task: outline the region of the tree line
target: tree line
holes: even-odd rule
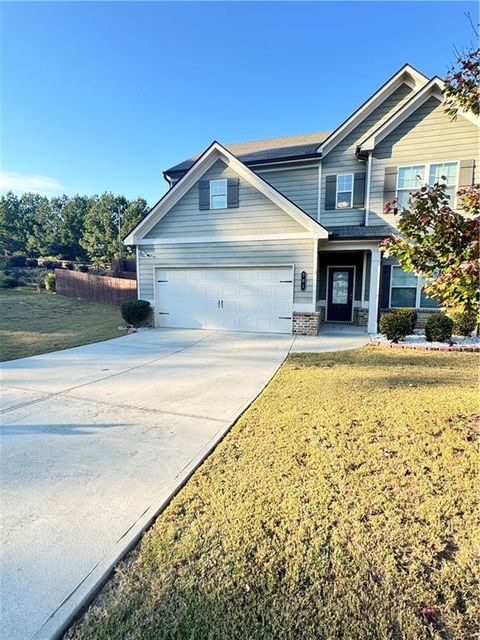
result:
[[[105,266],[128,252],[126,247],[121,247],[120,242],[148,213],[148,204],[142,197],[129,201],[126,197],[107,193],[91,196],[76,195],[47,197],[36,193],[26,193],[19,195],[9,192],[0,197],[0,255],[7,256],[22,254],[34,257],[49,256],[67,260],[89,261],[95,264]]]

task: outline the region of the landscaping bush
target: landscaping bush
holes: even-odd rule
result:
[[[121,306],[121,312],[124,319],[127,323],[134,326],[138,326],[146,322],[149,316],[151,308],[149,302],[144,300],[133,300],[124,302]]]
[[[78,271],[84,273],[88,273],[89,269],[89,267],[90,266],[86,265],[81,264],[83,265],[78,265]]]
[[[40,266],[44,268],[49,269],[53,268],[54,261],[50,258],[40,258],[39,262],[38,260],[39,266]]]
[[[454,324],[453,329],[453,334],[468,337],[476,328],[476,320],[475,316],[468,314],[464,312],[458,311],[450,314],[450,318],[452,319]]]
[[[444,314],[438,312],[430,315],[427,321],[425,329],[426,340],[430,342],[449,342],[453,332],[454,324],[453,320]]]
[[[396,309],[385,313],[381,316],[379,326],[381,332],[385,335],[387,339],[395,343],[403,339],[412,332],[412,316],[409,314],[403,312],[407,310],[400,309]]]
[[[56,289],[56,285],[55,274],[52,272],[50,272],[45,275],[44,282],[45,288],[47,291],[54,292]]]
[[[73,270],[74,268],[74,267],[73,263],[69,261],[66,261],[62,263],[62,267],[68,270]]]
[[[26,263],[27,258],[23,255],[14,255],[9,258],[8,262],[8,266],[11,267],[24,267]]]
[[[0,277],[0,288],[4,289],[8,289],[17,287],[22,285],[22,283],[15,278],[12,277],[7,275],[3,275],[1,276]]]
[[[409,326],[409,330],[407,335],[413,334],[416,326],[417,320],[418,315],[416,309],[406,308],[399,308],[394,310],[394,314],[395,313],[404,317],[408,320]]]
[[[38,267],[38,260],[35,258],[27,258],[25,262],[25,266],[29,268],[34,268]]]

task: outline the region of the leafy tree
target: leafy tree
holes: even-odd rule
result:
[[[457,58],[455,64],[449,71],[445,80],[446,112],[455,119],[460,109],[471,112],[476,115],[480,115],[480,93],[479,89],[480,81],[480,48],[472,48],[461,54],[457,54]]]
[[[455,211],[451,208],[443,177],[441,182],[432,187],[427,185],[411,195],[407,208],[397,211],[395,201],[387,204],[386,212],[399,213],[398,227],[402,235],[386,239],[384,245],[387,255],[395,256],[404,270],[415,272],[426,279],[425,292],[448,310],[463,313],[480,321],[480,183],[458,192],[457,197],[463,211]],[[469,50],[464,56],[458,56],[456,63],[446,80],[445,97],[445,110],[454,120],[460,108],[478,115],[479,109],[480,49]]]
[[[21,252],[25,250],[25,239],[19,226],[20,216],[20,205],[18,196],[12,192],[8,192],[0,198],[0,253],[3,255],[10,255],[16,252]]]
[[[444,184],[436,184],[432,187],[425,186],[411,195],[408,209],[401,210],[398,226],[402,236],[387,238],[384,244],[387,255],[395,256],[404,270],[415,272],[425,278],[426,284],[424,288],[427,295],[437,300],[440,304],[448,309],[462,312],[480,319],[479,279],[480,275],[480,246],[478,241],[480,230],[480,187],[476,185],[459,193],[465,216],[449,207],[449,198]]]

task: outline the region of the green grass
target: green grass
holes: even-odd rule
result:
[[[150,529],[139,546],[122,564],[83,618],[67,634],[68,640],[160,640],[164,639],[215,640],[428,640],[465,640],[474,638],[480,614],[478,594],[479,569],[475,558],[478,509],[478,435],[477,358],[471,354],[430,354],[366,348],[337,354],[294,355]]]
[[[10,290],[0,290],[0,361],[8,360],[40,354],[55,350],[68,348],[120,336],[118,327],[122,321],[119,307],[88,302],[45,293],[38,293],[29,287]]]

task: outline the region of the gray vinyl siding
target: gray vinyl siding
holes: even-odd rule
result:
[[[287,169],[277,170],[254,169],[256,173],[312,217],[317,220],[318,212],[318,164],[317,166],[299,167],[292,167]]]
[[[383,215],[383,197],[385,166],[403,166],[475,159],[476,163],[476,172],[475,181],[479,180],[480,148],[479,129],[473,123],[460,116],[453,122],[444,111],[444,105],[433,97],[428,100],[403,122],[375,148],[373,155],[371,183],[370,224],[393,223],[392,216]]]
[[[239,208],[199,210],[199,192],[198,181],[190,189],[146,235],[144,239],[149,239],[173,237],[177,238],[188,237],[223,237],[247,235],[285,233],[305,233],[306,229],[245,180],[240,179],[239,190]],[[221,160],[217,160],[211,168],[202,176],[202,180],[207,180],[239,177],[236,173]]]
[[[332,174],[361,172],[366,170],[366,163],[358,160],[355,154],[357,146],[369,135],[380,126],[411,97],[412,91],[406,84],[402,84],[380,105],[334,148],[322,161],[322,178],[320,223],[328,229],[330,226],[357,225],[364,223],[365,209],[345,209],[325,210],[325,196],[326,176]]]
[[[314,270],[313,259],[316,240],[305,240],[271,241],[221,242],[194,244],[154,245],[144,245],[139,248],[138,261],[139,298],[153,301],[154,295],[153,266],[170,267],[199,267],[291,265],[295,266],[294,303],[313,303],[313,291],[312,287]],[[300,275],[303,270],[307,272],[307,287],[303,292],[300,287]]]

